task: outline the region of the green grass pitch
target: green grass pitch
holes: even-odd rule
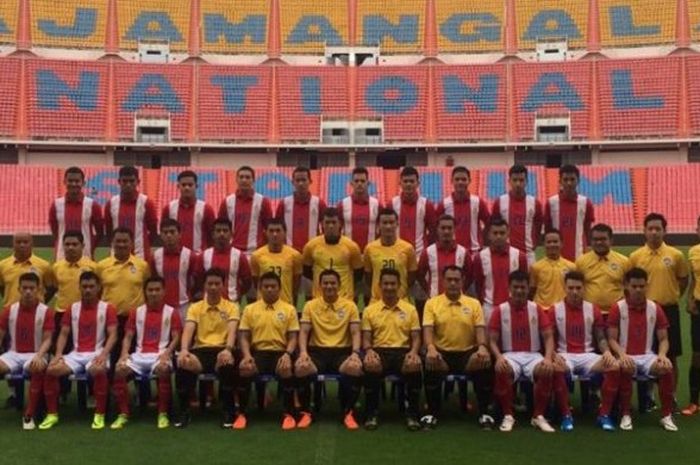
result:
[[[253,463],[257,465],[278,464],[336,464],[340,465],[415,464],[548,464],[654,463],[662,460],[672,464],[697,464],[700,456],[700,417],[690,418],[676,417],[681,432],[673,434],[664,432],[658,425],[658,412],[635,416],[635,431],[628,433],[605,433],[594,427],[594,416],[575,414],[576,428],[575,433],[546,435],[533,430],[525,416],[517,416],[518,424],[511,434],[481,432],[477,427],[475,415],[459,413],[456,394],[447,401],[438,429],[428,433],[408,433],[394,402],[386,401],[383,405],[380,428],[374,432],[346,432],[340,423],[331,383],[329,397],[317,422],[307,431],[282,432],[279,426],[280,405],[276,401],[263,412],[251,411],[248,430],[241,432],[225,431],[218,429],[218,416],[216,408],[204,413],[195,412],[193,424],[185,431],[172,429],[158,431],[155,427],[155,411],[151,409],[141,414],[135,407],[131,421],[125,430],[116,432],[107,430],[96,432],[90,430],[91,415],[78,413],[74,395],[61,408],[61,424],[49,432],[22,432],[19,413],[13,409],[0,409],[0,457],[3,464],[134,464],[150,463],[191,464]],[[678,392],[679,403],[687,403],[687,371],[690,347],[688,317],[683,311],[684,348]],[[6,384],[0,382],[0,402],[7,397]],[[39,255],[50,257],[50,249],[39,249]],[[10,253],[5,248],[0,253],[3,257]],[[625,254],[632,248],[618,248]],[[578,407],[577,396],[571,400]]]

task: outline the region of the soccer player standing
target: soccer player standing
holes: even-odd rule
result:
[[[442,273],[447,266],[455,266],[461,269],[463,273],[465,290],[469,285],[471,270],[470,252],[463,246],[456,243],[455,236],[455,219],[449,215],[443,214],[437,221],[437,242],[425,248],[420,257],[418,267],[417,280],[431,299],[444,292]]]
[[[284,220],[287,232],[286,243],[301,253],[305,245],[319,234],[322,214],[327,207],[325,201],[310,193],[311,177],[311,171],[305,167],[296,167],[292,174],[292,182],[294,186],[294,193],[286,197],[278,204],[275,217]]]
[[[526,254],[529,267],[535,263],[535,249],[539,241],[543,220],[542,204],[533,196],[527,194],[526,190],[528,179],[528,169],[522,165],[514,165],[509,169],[508,180],[510,187],[510,191],[502,195],[495,200],[492,210],[492,217],[503,218],[510,226],[510,241],[512,246],[520,250]]]
[[[49,211],[49,224],[55,240],[55,257],[57,261],[64,257],[63,243],[62,243],[65,232],[70,231],[80,231],[85,239],[85,245],[83,252],[86,256],[92,258],[95,248],[100,241],[104,232],[104,224],[102,210],[97,201],[84,195],[83,190],[85,186],[85,174],[79,167],[73,166],[65,170],[64,177],[65,195],[54,200]]]
[[[161,215],[161,222],[167,218],[177,221],[180,225],[182,245],[196,253],[200,253],[208,247],[215,218],[215,213],[211,205],[202,200],[197,198],[198,176],[194,171],[186,170],[178,174],[177,181],[177,186],[179,193],[179,198],[171,201],[163,207]]]
[[[116,228],[126,228],[133,233],[133,253],[141,259],[146,259],[150,254],[150,245],[157,235],[158,220],[155,205],[145,194],[139,192],[138,187],[140,183],[138,169],[132,166],[125,166],[119,169],[118,179],[120,194],[112,197],[106,204],[104,208],[105,226],[107,237],[112,237]]]
[[[252,278],[248,259],[245,254],[231,245],[232,229],[231,221],[227,218],[217,218],[214,222],[212,234],[213,240],[213,246],[207,249],[202,253],[201,260],[202,267],[204,272],[216,268],[225,271],[225,279],[223,293],[223,298],[236,302],[251,289]]]
[[[622,370],[619,390],[621,415],[620,428],[627,431],[633,428],[631,413],[632,382],[635,375],[657,378],[662,408],[661,426],[667,431],[679,431],[672,418],[673,402],[673,366],[668,356],[670,346],[668,336],[669,323],[661,306],[647,298],[648,278],[647,272],[639,268],[633,268],[626,273],[624,278],[626,298],[619,301],[611,308],[608,320],[608,335],[610,348],[617,357]],[[654,336],[658,342],[658,348],[655,354],[653,347]]]
[[[346,197],[339,202],[337,206],[343,224],[344,234],[350,238],[359,246],[362,252],[366,245],[376,238],[376,228],[380,206],[378,199],[369,195],[369,173],[367,169],[363,167],[355,167],[352,172],[351,182],[352,190],[352,195]]]
[[[233,246],[245,253],[248,257],[259,247],[264,243],[264,226],[273,215],[271,204],[268,198],[254,191],[255,173],[252,167],[242,166],[236,171],[237,187],[236,192],[230,195],[221,203],[218,214],[219,218],[228,218],[232,225],[232,242]]]
[[[575,264],[561,256],[561,233],[557,230],[550,230],[545,233],[544,237],[545,257],[539,260],[532,265],[530,275],[530,280],[531,292],[534,296],[533,300],[539,305],[544,308],[548,308],[564,299],[565,294],[564,281],[564,277],[567,273],[576,269]]]
[[[417,264],[415,250],[411,244],[399,238],[397,233],[398,219],[396,212],[390,209],[381,209],[378,218],[380,233],[380,238],[369,243],[365,249],[364,256],[364,264],[367,287],[371,289],[371,302],[381,301],[381,291],[379,279],[381,270],[388,268],[397,270],[401,276],[399,291],[399,298],[403,299],[408,297],[408,291],[416,280]]]
[[[456,239],[458,244],[463,246],[473,254],[477,253],[481,248],[484,227],[489,223],[490,215],[486,202],[475,195],[470,194],[469,189],[471,179],[469,170],[462,166],[457,166],[452,171],[452,182],[454,190],[450,196],[444,199],[437,207],[437,216],[445,214],[452,216],[456,222]]]
[[[400,298],[401,274],[397,269],[385,268],[380,271],[379,282],[381,291],[380,300],[368,306],[362,315],[362,343],[365,354],[363,361],[365,372],[366,416],[364,427],[369,430],[375,430],[378,426],[378,414],[381,383],[384,376],[388,374],[400,376],[404,383],[407,393],[406,424],[409,431],[416,431],[421,428],[418,419],[419,400],[421,385],[421,360],[419,354],[421,343],[421,329],[418,314],[414,306]]]
[[[544,310],[534,302],[528,300],[529,288],[529,277],[525,271],[513,271],[509,276],[510,299],[495,308],[489,322],[491,350],[495,358],[495,378],[494,393],[504,415],[502,422],[499,428],[501,432],[510,432],[516,423],[513,414],[513,385],[522,375],[534,382],[534,408],[530,424],[544,432],[555,432],[544,416],[552,391],[552,378],[554,367],[554,343],[552,326]]]
[[[425,390],[430,414],[437,419],[441,405],[441,386],[447,374],[462,374],[469,373],[474,383],[477,399],[479,415],[478,424],[484,429],[493,429],[494,419],[488,414],[493,380],[492,364],[481,305],[477,300],[463,294],[464,282],[462,269],[455,266],[447,266],[442,272],[445,292],[429,300],[426,304],[423,321],[423,339],[426,350],[425,363]]]
[[[0,356],[0,378],[8,374],[28,374],[30,378],[29,401],[24,412],[23,421],[23,430],[35,430],[34,416],[44,390],[45,372],[48,365],[48,353],[51,346],[52,336],[54,329],[54,318],[51,310],[37,299],[40,285],[40,278],[35,273],[25,273],[19,277],[19,292],[21,296],[19,301],[5,308],[0,314],[0,342],[8,336],[8,350]]]
[[[696,245],[688,251],[689,266],[691,273],[688,294],[687,310],[690,315],[692,357],[689,369],[689,387],[690,401],[689,405],[682,410],[683,415],[689,416],[694,415],[700,412],[700,304],[700,245]],[[700,217],[697,218],[697,233],[700,238]]]
[[[575,261],[579,256],[585,253],[591,225],[595,220],[593,203],[586,197],[577,192],[580,179],[580,171],[575,165],[563,165],[559,171],[560,193],[549,198],[545,207],[545,219],[544,224],[545,230],[552,229],[558,229],[561,233],[563,243],[562,256],[571,261]]]
[[[413,167],[408,166],[402,169],[400,174],[401,194],[393,197],[390,206],[397,213],[399,220],[399,237],[414,246],[417,256],[421,255],[424,249],[432,242],[433,230],[436,220],[435,207],[427,198],[419,194],[420,180],[418,171]]]

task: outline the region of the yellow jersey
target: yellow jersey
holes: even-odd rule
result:
[[[281,300],[281,299],[270,305],[260,300],[246,306],[241,319],[240,330],[250,332],[250,340],[251,348],[256,351],[285,351],[287,346],[287,334],[291,332],[299,332],[298,316],[295,307]]]
[[[574,263],[562,257],[556,260],[545,257],[533,264],[530,271],[530,279],[531,287],[536,289],[534,300],[537,304],[547,309],[563,299],[565,295],[564,277],[567,273],[576,269],[576,267]]]
[[[129,311],[140,306],[144,303],[143,284],[150,276],[150,268],[144,260],[134,255],[130,255],[128,259],[119,262],[113,255],[98,262],[96,271],[101,280],[103,290],[102,299],[116,307],[119,315],[128,315]]]
[[[623,282],[625,273],[631,268],[629,258],[611,249],[606,256],[599,256],[594,251],[590,251],[578,257],[575,263],[576,269],[584,275],[584,299],[599,306],[603,313],[607,313],[613,304],[623,298],[624,294]]]
[[[648,274],[647,298],[656,302],[661,305],[677,305],[681,296],[678,280],[689,277],[688,265],[681,251],[662,242],[658,249],[651,249],[647,244],[633,252],[630,256],[630,263],[632,267],[638,267],[644,269]]]
[[[82,273],[87,271],[91,271],[95,272],[97,268],[97,263],[92,260],[89,257],[83,256],[76,262],[70,263],[66,259],[62,259],[52,265],[53,271],[56,278],[58,290],[56,296],[55,312],[64,313],[73,303],[79,301],[81,297],[79,282],[79,278]]]
[[[272,271],[280,277],[281,283],[281,289],[280,298],[287,303],[294,304],[294,284],[302,274],[302,255],[292,247],[283,244],[282,250],[278,253],[274,253],[270,251],[268,246],[266,245],[257,249],[251,256],[250,265],[251,273],[254,278],[258,278],[263,274],[267,272]],[[260,293],[258,293],[258,299],[262,298]]]
[[[350,300],[355,298],[354,271],[363,268],[362,253],[358,245],[348,237],[342,235],[337,244],[327,244],[325,238],[322,234],[309,241],[303,249],[303,265],[312,267],[313,273],[313,297],[322,297],[319,281],[320,273],[326,269],[333,269],[340,275],[341,279],[339,295]]]
[[[45,298],[45,291],[47,287],[55,287],[55,277],[51,265],[45,260],[33,254],[26,261],[19,261],[12,255],[0,261],[0,279],[2,283],[4,298],[3,303],[3,307],[8,306],[20,300],[19,279],[21,275],[28,272],[32,272],[38,275],[40,279],[39,294],[39,300],[43,302]]]
[[[689,265],[690,270],[693,274],[695,282],[694,289],[692,289],[693,295],[696,300],[700,301],[700,244],[698,244],[689,249],[688,255]]]
[[[466,351],[476,346],[476,328],[485,326],[484,317],[482,307],[478,300],[462,294],[457,301],[451,301],[444,293],[428,300],[425,305],[423,320],[423,327],[433,327],[435,345],[439,350],[448,351]]]
[[[238,305],[231,301],[222,298],[218,304],[214,305],[209,304],[206,299],[192,304],[188,309],[186,317],[186,321],[195,323],[197,326],[195,336],[194,348],[207,347],[225,347],[228,334],[228,326],[230,321],[236,321],[240,319],[240,313]]]
[[[399,297],[403,299],[408,296],[408,273],[417,271],[418,266],[413,246],[409,243],[401,239],[397,239],[393,245],[389,246],[382,245],[380,238],[367,244],[364,254],[364,264],[365,272],[372,272],[372,277],[371,302],[381,301],[380,274],[382,269],[387,268],[394,269],[400,272],[401,278],[399,290]]]
[[[415,307],[405,300],[399,300],[395,306],[390,307],[381,300],[366,307],[363,313],[361,327],[363,332],[372,332],[372,348],[411,348],[411,332],[419,332],[421,328],[417,311]]]
[[[302,313],[301,324],[311,324],[311,333],[309,343],[309,347],[334,348],[346,348],[352,346],[350,330],[350,324],[360,324],[360,318],[356,303],[340,296],[334,303],[327,303],[322,296],[306,303]]]

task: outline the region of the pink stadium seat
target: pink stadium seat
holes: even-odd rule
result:
[[[700,134],[700,82],[697,78],[700,74],[700,57],[693,56],[689,56],[684,59],[686,59],[687,65],[688,99],[689,99],[688,104],[690,108],[690,126],[693,134]],[[699,9],[700,11],[700,4],[698,4]]]
[[[0,108],[3,108],[0,112],[0,135],[7,136],[11,136],[15,135],[17,119],[17,111],[20,75],[19,71],[20,67],[20,61],[15,59],[4,59],[0,65],[0,82],[2,82],[2,86],[0,86]]]
[[[679,166],[660,166],[648,168],[648,211],[664,213],[669,223],[668,232],[687,232],[696,230],[696,221],[700,211],[700,184],[696,181],[700,175],[700,167],[696,164],[690,164]],[[663,180],[668,182],[658,182]]]
[[[637,232],[638,228],[635,223],[633,199],[631,170],[627,167],[603,166],[580,166],[582,176],[585,180],[580,187],[581,193],[588,196],[594,204],[596,220],[608,222],[616,232]]]
[[[3,187],[0,196],[0,200],[5,204],[13,207],[0,209],[0,234],[12,234],[16,232],[25,231],[33,234],[46,233],[48,229],[48,213],[51,201],[55,198],[57,186],[57,170],[53,167],[43,167],[0,165],[0,177],[3,181]]]

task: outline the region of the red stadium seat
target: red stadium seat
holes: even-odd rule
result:
[[[668,232],[684,232],[695,231],[697,218],[700,213],[700,184],[696,181],[700,176],[700,167],[696,164],[690,164],[679,166],[657,166],[648,168],[648,212],[659,212],[664,214],[668,221]],[[666,182],[658,182],[662,179]]]
[[[7,136],[15,135],[16,131],[18,98],[20,79],[20,61],[15,59],[4,59],[0,66],[0,79],[2,83],[0,87],[0,107],[3,109],[0,112],[0,135]]]
[[[28,232],[34,234],[45,233],[49,230],[47,221],[50,204],[57,194],[57,170],[53,167],[43,167],[0,165],[0,177],[3,181],[3,186],[0,192],[0,200],[3,204],[11,207],[0,209],[0,234],[13,234],[17,232]]]

